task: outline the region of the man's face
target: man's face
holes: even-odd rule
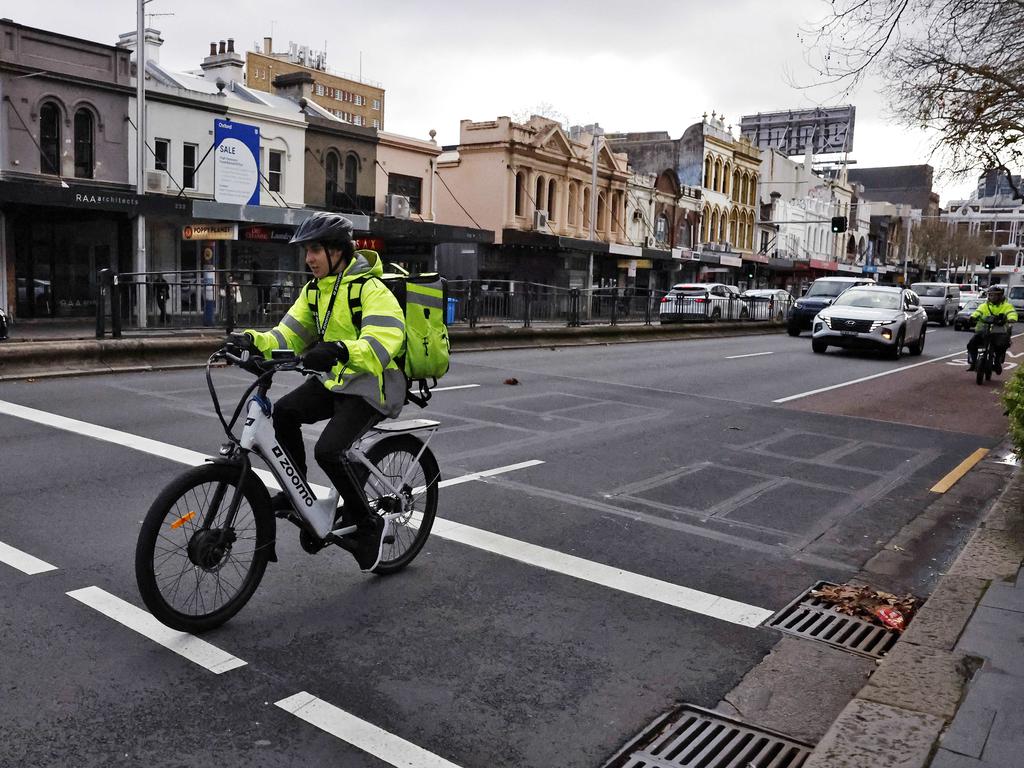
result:
[[[329,272],[329,263],[333,260],[337,266],[339,272],[343,267],[341,253],[340,251],[335,251],[331,254],[332,258],[329,260],[327,251],[320,243],[311,243],[306,246],[306,250],[305,261],[315,278],[319,279],[325,277]]]
[[[1001,291],[989,291],[988,294],[988,299],[990,303],[996,304],[1001,303],[1004,297],[1004,293]]]

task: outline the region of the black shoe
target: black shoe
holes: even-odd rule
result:
[[[383,547],[385,543],[386,535],[390,530],[390,523],[378,515],[374,514],[359,522],[357,531],[348,537],[351,543],[347,548],[352,553],[363,572],[371,571],[378,566],[382,556]]]
[[[976,371],[978,365],[974,362],[970,362],[968,366],[967,371],[970,372]]]
[[[293,509],[292,502],[284,491],[280,491],[271,497],[271,508],[273,512],[278,513],[282,512],[287,513]]]
[[[995,375],[1001,375],[1003,368],[1002,370],[1002,366],[1000,363],[996,362],[993,367]]]

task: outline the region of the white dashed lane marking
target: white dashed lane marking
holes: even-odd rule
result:
[[[326,732],[397,768],[460,768],[456,764],[444,759],[304,691],[276,702],[275,705]]]
[[[0,541],[0,561],[17,569],[28,575],[34,575],[58,569],[57,567],[31,555],[8,545]]]

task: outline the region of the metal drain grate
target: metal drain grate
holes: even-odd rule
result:
[[[613,762],[605,768],[800,768],[810,755],[811,747],[773,732],[748,726],[710,711],[689,705],[685,705],[675,712],[669,723],[645,738],[620,759]]]
[[[811,597],[810,593],[824,586],[834,586],[830,583],[822,581],[768,619],[764,625],[793,635],[822,642],[837,648],[870,658],[880,658],[893,647],[899,636],[897,632],[859,618],[842,614],[832,609],[830,605],[817,598]]]

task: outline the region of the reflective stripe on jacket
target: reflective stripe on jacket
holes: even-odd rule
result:
[[[1004,333],[1010,333],[1010,323],[1018,320],[1017,314],[1012,304],[1009,301],[1005,300],[1001,303],[995,306],[988,301],[983,302],[971,315],[971,319],[978,321],[975,328],[975,332],[981,332],[984,324],[983,321],[985,317],[992,316],[1006,316],[1006,325],[999,327],[993,327],[993,332]]]
[[[383,282],[373,279],[384,274],[377,252],[362,250],[357,252],[341,276],[330,275],[307,284],[279,324],[268,332],[247,331],[253,338],[258,349],[268,359],[273,349],[288,349],[299,355],[319,341],[317,322],[322,324],[327,313],[335,281],[342,280],[323,340],[344,343],[349,355],[347,363],[339,363],[321,377],[325,387],[332,391],[361,396],[387,417],[397,416],[405,402],[406,378],[394,360],[404,352],[405,328],[403,313],[397,300]],[[361,299],[361,328],[357,331],[352,318],[349,292]]]

